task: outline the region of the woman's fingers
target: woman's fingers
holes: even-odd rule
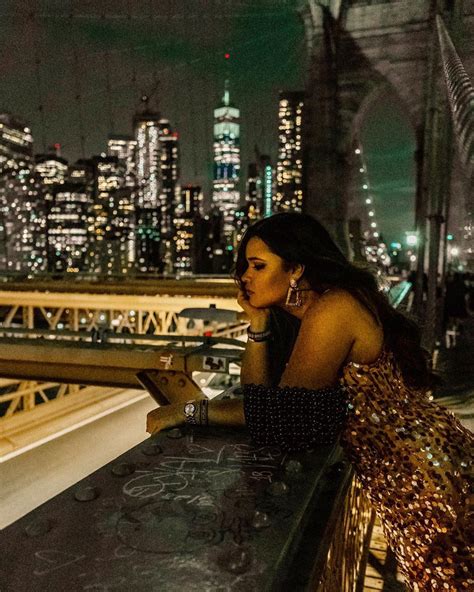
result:
[[[159,431],[163,429],[160,425],[160,418],[162,414],[162,408],[157,408],[147,414],[146,431],[151,434]]]
[[[174,427],[183,423],[184,421],[184,415],[182,411],[182,407],[181,403],[176,405],[168,405],[157,408],[147,414],[146,431],[151,434],[155,434],[165,429]]]

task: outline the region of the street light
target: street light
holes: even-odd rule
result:
[[[418,242],[418,237],[416,233],[407,232],[406,235],[406,242],[408,246],[416,246]]]

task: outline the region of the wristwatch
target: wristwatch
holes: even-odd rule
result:
[[[184,408],[185,422],[189,424],[197,424],[196,414],[197,410],[197,404],[193,401],[189,401],[185,403]]]

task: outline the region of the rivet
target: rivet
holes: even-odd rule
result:
[[[287,484],[281,481],[275,481],[267,488],[267,492],[271,495],[276,497],[281,496],[287,495],[289,491],[289,488]]]
[[[169,382],[167,377],[161,377],[160,382],[165,385]]]
[[[186,383],[185,379],[181,378],[178,381],[178,386],[183,387],[187,384]]]
[[[166,432],[166,436],[169,438],[174,439],[178,439],[183,437],[183,434],[179,428],[174,428]]]
[[[119,477],[127,476],[135,472],[136,468],[134,464],[132,463],[120,463],[118,464],[113,466],[111,470],[112,474]]]
[[[257,530],[265,528],[269,526],[270,526],[271,522],[269,516],[265,512],[261,512],[257,510],[254,514],[252,521],[252,526]]]
[[[285,473],[288,478],[296,478],[301,475],[302,471],[302,466],[301,462],[292,459],[292,460],[287,461],[284,466]]]
[[[92,487],[86,486],[88,487],[83,487],[75,491],[74,497],[77,501],[84,502],[91,501],[99,497],[100,493],[100,489],[96,487]]]
[[[33,537],[43,535],[50,531],[52,527],[52,522],[47,518],[40,518],[29,524],[25,529],[25,532],[28,536]]]
[[[157,443],[155,442],[150,442],[152,443],[147,443],[142,449],[142,453],[145,455],[149,456],[153,456],[161,454],[163,451],[162,447]]]
[[[340,461],[333,464],[329,467],[328,472],[332,475],[338,475],[342,473],[346,467],[345,463],[342,461]]]
[[[241,548],[234,548],[225,552],[219,557],[218,562],[223,569],[234,574],[243,574],[248,570],[251,564],[251,555],[250,550]]]

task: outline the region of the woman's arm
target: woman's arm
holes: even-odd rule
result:
[[[291,386],[304,387],[310,389],[319,389],[337,385],[341,369],[351,350],[356,338],[355,328],[358,323],[358,317],[359,313],[351,298],[343,293],[330,292],[318,300],[313,307],[307,310],[302,321],[299,333],[288,363],[280,381],[280,386]]]
[[[269,341],[255,342],[249,340],[246,345],[245,351],[242,358],[241,375],[241,385],[258,384],[271,385],[269,350]],[[267,331],[270,326],[270,313],[268,309],[257,309],[249,304],[248,298],[244,292],[240,291],[238,297],[238,302],[245,312],[250,320],[250,329],[252,332],[259,333]]]
[[[242,359],[240,381],[242,385],[253,384],[262,384],[268,386],[272,384],[270,368],[269,345],[269,341],[257,342],[248,341]]]
[[[239,398],[227,400],[217,400],[209,401],[208,406],[208,415],[209,425],[244,426],[245,422],[243,400]],[[166,405],[160,407],[147,414],[147,432],[151,434],[157,433],[162,430],[167,429],[185,424],[184,407],[183,402],[178,404]]]

